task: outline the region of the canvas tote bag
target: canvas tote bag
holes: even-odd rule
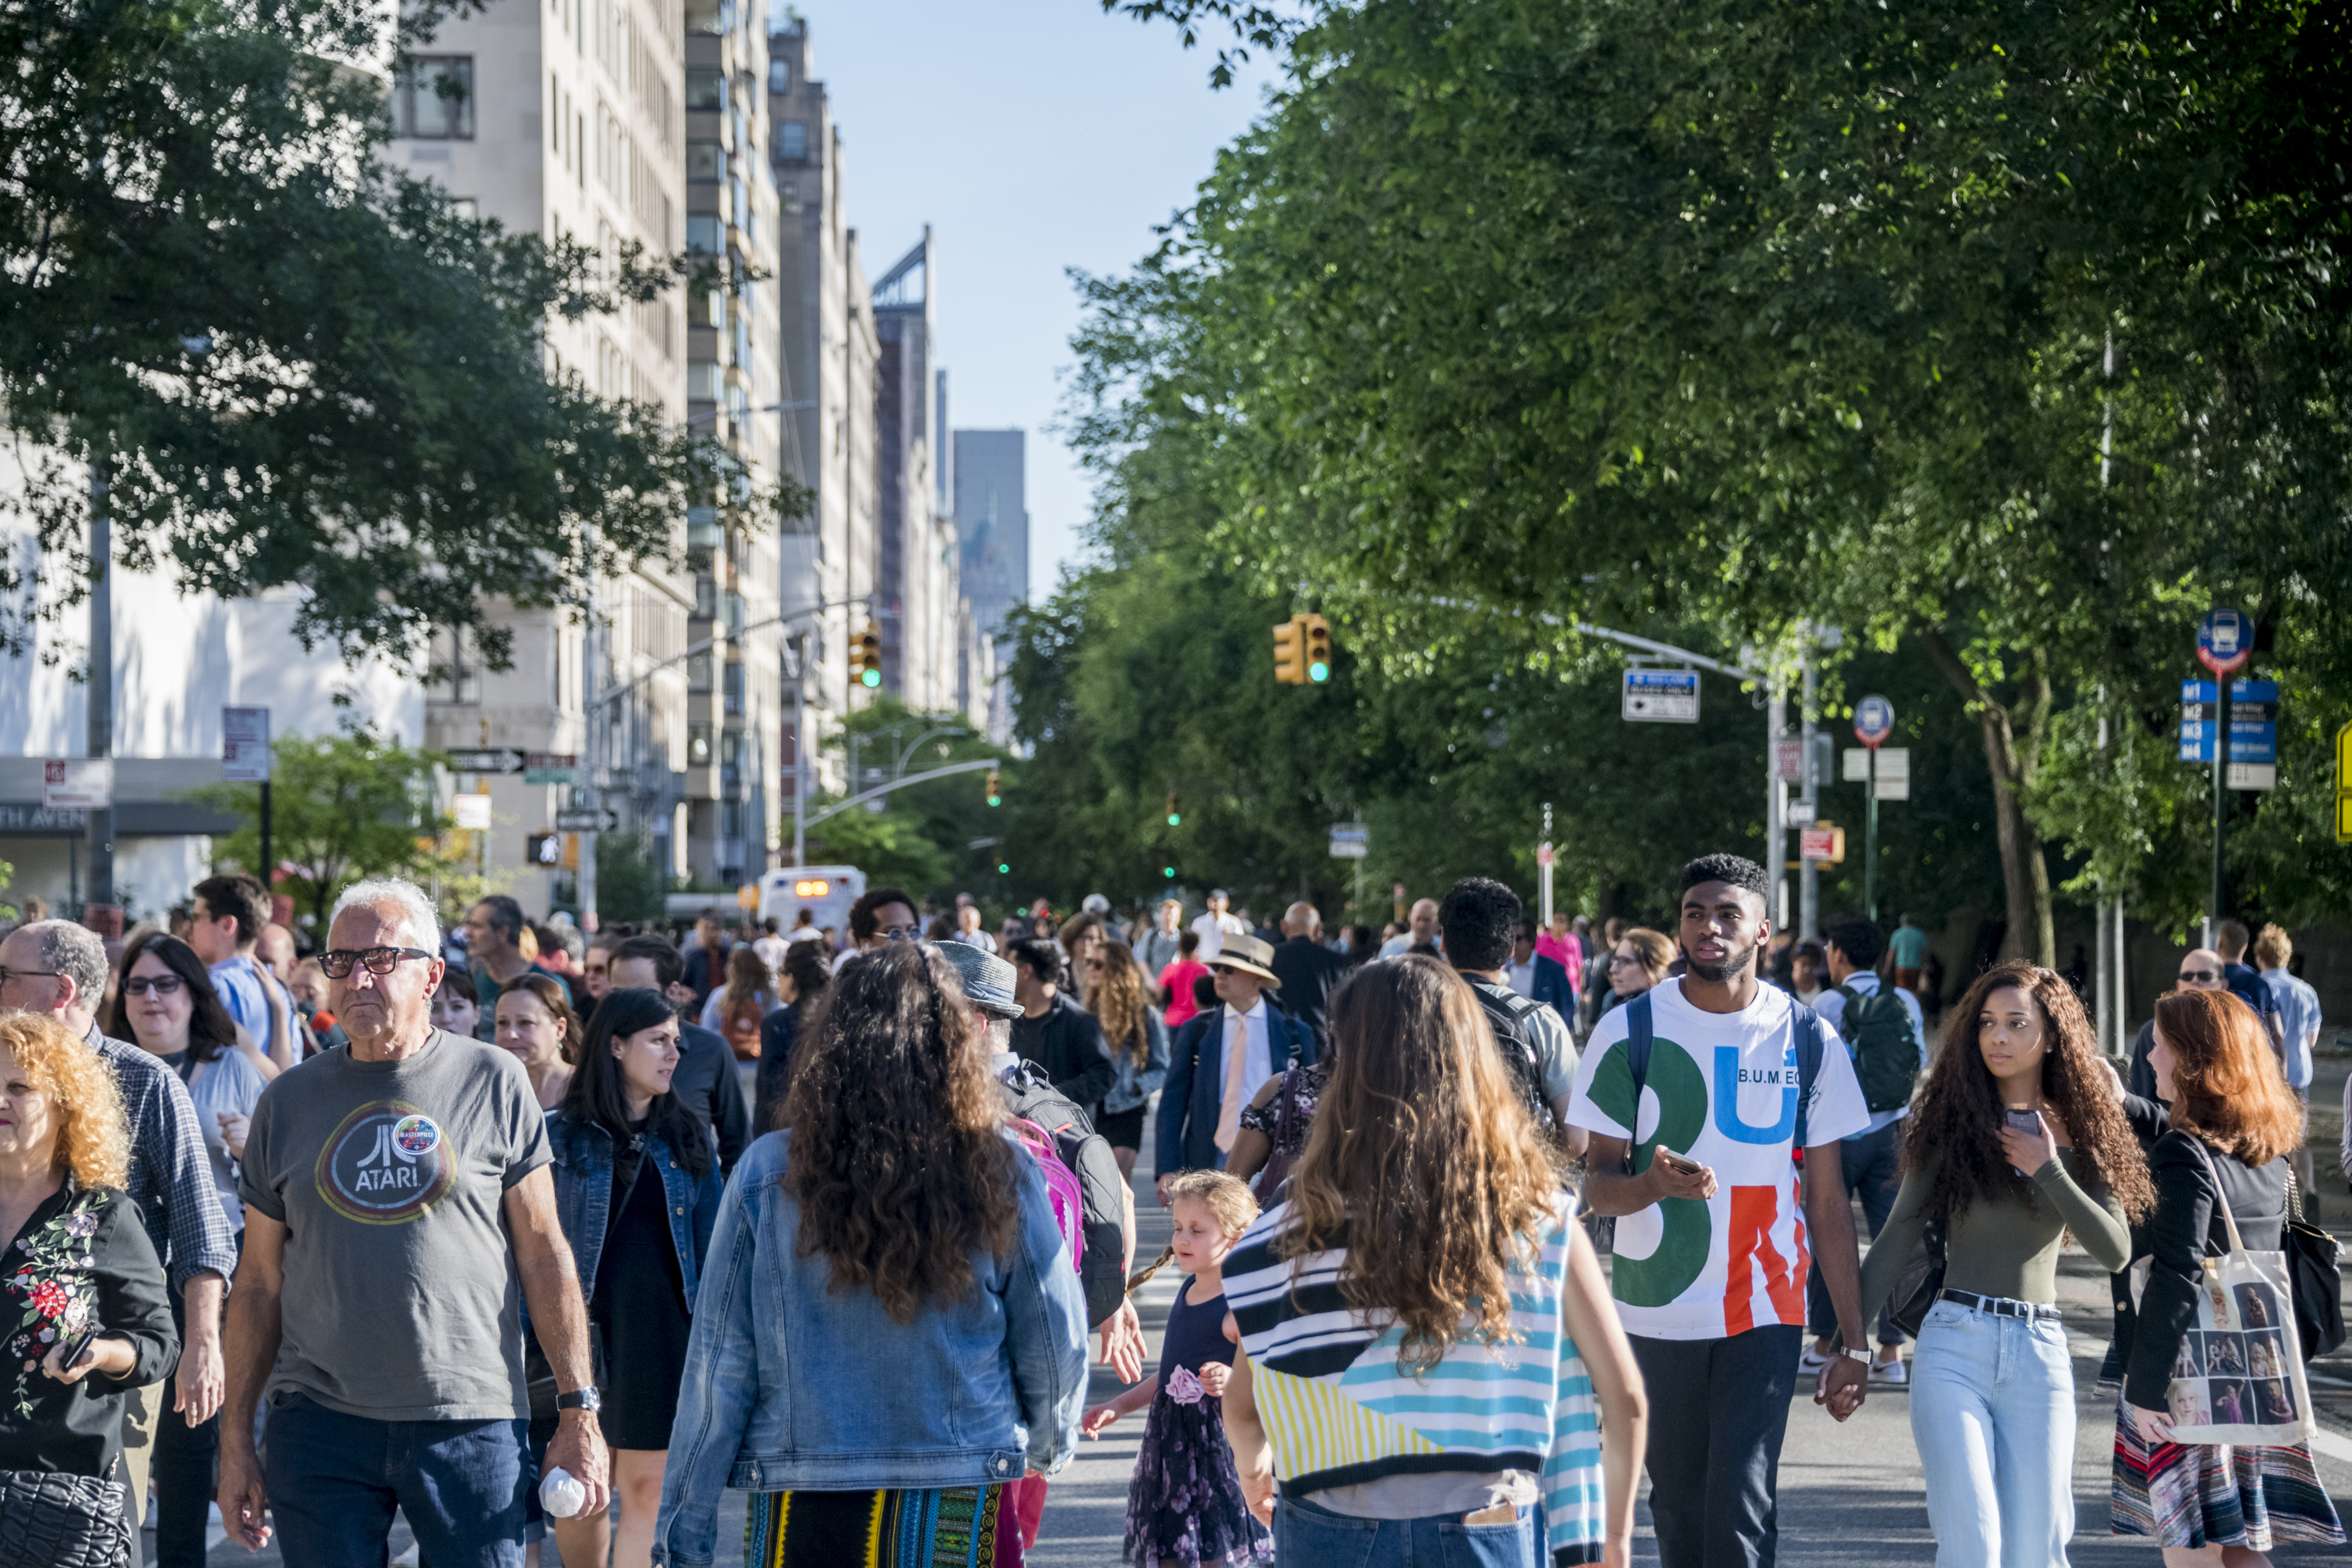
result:
[[[2284,1251],[2252,1252],[2245,1248],[2203,1142],[2189,1139],[2211,1180],[2229,1243],[2227,1252],[2204,1258],[2195,1320],[2177,1357],[2168,1394],[2174,1441],[2187,1445],[2289,1446],[2306,1441],[2315,1429]],[[2131,1291],[2137,1310],[2153,1262],[2144,1258],[2131,1266]]]

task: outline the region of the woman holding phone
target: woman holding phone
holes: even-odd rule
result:
[[[1862,1308],[1867,1319],[1889,1300],[1928,1223],[1942,1225],[1947,1261],[1942,1289],[1922,1324],[1912,1365],[1910,1407],[1940,1568],[1986,1568],[2025,1560],[2063,1568],[2074,1519],[2072,1484],[2076,1407],[2071,1358],[2056,1303],[2056,1258],[2068,1230],[2105,1269],[2121,1271],[2131,1254],[2127,1220],[2146,1215],[2154,1201],[2147,1167],[2075,993],[2054,971],[2014,961],[1985,973],[1951,1013],[1905,1143],[1901,1193],[1862,1270]]]

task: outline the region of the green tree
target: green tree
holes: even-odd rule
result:
[[[350,884],[374,876],[402,876],[430,885],[455,864],[441,854],[436,841],[454,825],[434,804],[433,771],[438,754],[409,747],[363,728],[335,735],[286,737],[272,742],[271,852],[278,864],[273,884],[290,894],[321,933],[334,898]],[[244,826],[215,843],[215,864],[246,868],[260,874],[259,784],[224,783],[190,791],[190,799],[246,819]]]

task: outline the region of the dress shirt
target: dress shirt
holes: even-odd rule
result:
[[[1273,1076],[1265,1004],[1262,995],[1246,1014],[1235,1015],[1229,1005],[1223,1009],[1220,1022],[1223,1034],[1221,1078],[1223,1084],[1217,1139],[1220,1149],[1229,1152],[1241,1109],[1248,1104],[1258,1088]],[[1242,1068],[1237,1078],[1233,1069],[1236,1060]]]
[[[2289,1086],[2299,1090],[2307,1089],[2314,1077],[2313,1046],[2323,1021],[2318,995],[2315,988],[2282,967],[2261,971],[2261,977],[2269,984],[2280,1009],[2285,1055],[2285,1075]]]

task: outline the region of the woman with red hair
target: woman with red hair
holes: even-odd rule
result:
[[[2154,1145],[2148,1161],[2158,1203],[2147,1226],[2153,1265],[2137,1312],[2118,1319],[2118,1348],[2126,1374],[2118,1415],[2111,1513],[2115,1533],[2156,1536],[2168,1568],[2207,1564],[2254,1568],[2275,1541],[2345,1542],[2343,1527],[2314,1469],[2307,1445],[2255,1447],[2177,1443],[2168,1413],[2168,1386],[2197,1316],[2197,1298],[2223,1203],[2248,1250],[2278,1250],[2287,1213],[2287,1154],[2302,1142],[2302,1113],[2257,1015],[2228,993],[2186,989],[2158,1000],[2149,1062],[2169,1111],[2169,1129]]]

